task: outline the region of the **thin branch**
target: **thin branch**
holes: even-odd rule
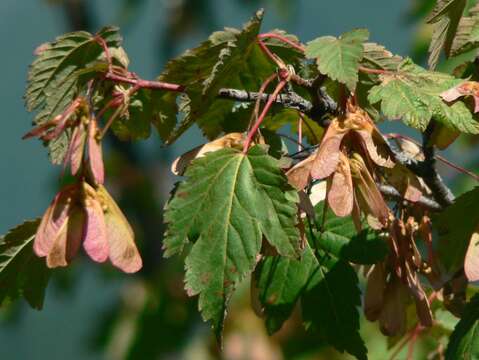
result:
[[[423,134],[423,146],[422,146],[425,159],[422,163],[423,165],[423,178],[426,184],[431,190],[436,201],[443,206],[451,205],[454,201],[455,197],[452,192],[444,183],[437,171],[435,165],[436,162],[434,145],[429,144],[429,140],[434,130],[435,123],[432,120]]]
[[[268,99],[264,107],[262,112],[250,131],[249,132],[244,143],[243,149],[243,153],[247,152],[252,141],[261,124],[273,103],[287,83],[287,80],[281,80],[275,89],[273,93]]]
[[[305,47],[301,43],[297,43],[293,41],[282,35],[275,33],[263,33],[258,35],[258,39],[262,40],[263,39],[270,38],[274,38],[288,44],[294,48],[301,52],[305,52]]]
[[[312,103],[293,92],[285,94],[279,94],[274,101],[275,103],[280,104],[287,108],[295,109],[307,114],[311,112],[313,107]],[[242,90],[224,88],[219,90],[218,96],[222,98],[230,99],[242,102],[253,102],[259,99],[264,102],[268,101],[271,95],[269,94],[261,94],[257,92],[250,92]]]
[[[181,92],[185,91],[185,87],[181,85],[163,82],[157,81],[143,80],[145,79],[127,77],[115,74],[109,72],[109,73],[105,74],[105,78],[117,82],[126,83],[137,86],[140,88],[157,89],[172,91],[177,92]]]
[[[378,183],[378,187],[381,193],[387,197],[392,198],[396,200],[400,200],[407,201],[397,189],[389,185],[379,184]],[[441,211],[443,208],[438,202],[425,196],[421,196],[419,200],[414,203],[427,208],[432,211]]]

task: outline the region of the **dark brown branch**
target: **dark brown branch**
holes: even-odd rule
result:
[[[307,114],[311,112],[312,108],[312,104],[307,100],[301,97],[293,92],[286,94],[281,94],[276,97],[275,103],[280,104],[287,108],[295,109]],[[257,100],[260,94],[256,92],[248,92],[243,90],[231,89],[220,89],[218,96],[222,98],[230,99],[243,102],[253,102]],[[269,98],[271,94],[261,94],[261,101],[266,102]]]
[[[423,134],[423,143],[422,147],[425,158],[423,162],[424,171],[422,176],[425,182],[431,190],[437,202],[439,202],[442,206],[446,206],[450,205],[454,202],[455,198],[450,189],[445,185],[437,171],[435,165],[436,162],[434,145],[428,144],[436,123],[431,120],[426,130]]]
[[[400,194],[398,190],[391,186],[390,185],[378,184],[378,188],[383,195],[387,197],[395,200],[399,200],[408,201]],[[439,203],[434,200],[424,196],[421,196],[419,200],[415,203],[427,208],[433,211],[440,211],[444,209]]]

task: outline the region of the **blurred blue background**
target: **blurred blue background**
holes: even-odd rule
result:
[[[130,57],[131,69],[144,78],[156,78],[168,58],[176,55],[206,38],[208,34],[225,26],[240,27],[258,7],[265,7],[266,13],[263,30],[280,28],[296,35],[304,42],[325,34],[337,35],[356,27],[365,27],[370,30],[371,39],[402,55],[407,55],[411,48],[411,36],[415,29],[413,24],[404,19],[411,6],[410,1],[354,0],[321,1],[315,0],[287,1],[283,0],[257,1],[222,0],[193,2],[179,28],[171,27],[172,15],[184,1],[153,0],[141,1],[98,0],[84,2],[95,30],[106,24],[121,25],[125,48]],[[0,101],[2,118],[0,175],[0,196],[2,203],[0,210],[0,233],[24,220],[41,216],[53,196],[61,168],[50,166],[45,150],[38,141],[21,141],[21,136],[29,129],[32,116],[24,110],[23,97],[28,67],[33,58],[33,51],[38,45],[72,29],[72,15],[63,1],[25,0],[1,0],[0,5],[0,42],[3,46],[0,58],[2,77],[0,84]],[[0,359],[102,359],[106,356],[88,346],[98,315],[114,304],[125,284],[131,281],[125,276],[110,279],[100,274],[99,267],[86,262],[75,269],[76,283],[73,293],[65,293],[57,286],[49,286],[43,312],[39,312],[26,308],[5,316],[5,321],[0,327]],[[180,153],[202,142],[200,132],[193,130],[170,149],[163,148],[155,134],[146,143],[137,144],[143,161],[149,164],[164,163]],[[166,171],[157,172],[165,189],[169,188],[173,181]]]

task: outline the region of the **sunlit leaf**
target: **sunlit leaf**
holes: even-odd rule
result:
[[[332,79],[340,82],[346,84],[350,91],[354,91],[358,78],[358,71],[359,61],[363,58],[364,48],[364,42],[369,38],[369,32],[364,29],[358,29],[343,34],[338,38],[330,36],[326,36],[315,39],[307,44],[306,53],[307,58],[316,59],[319,71]]]
[[[199,308],[205,320],[211,320],[218,336],[221,332],[227,303],[237,283],[254,269],[260,249],[262,236],[282,255],[292,257],[299,256],[299,232],[296,226],[296,218],[298,197],[296,192],[287,182],[286,177],[282,174],[277,160],[269,156],[261,147],[255,146],[246,155],[231,147],[208,153],[204,157],[194,160],[185,173],[187,180],[179,185],[172,200],[167,205],[165,216],[168,226],[164,243],[167,256],[180,252],[188,242],[194,243],[186,259],[186,290],[191,295],[199,295]]]

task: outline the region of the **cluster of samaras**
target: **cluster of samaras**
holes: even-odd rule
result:
[[[134,232],[122,212],[104,187],[104,168],[102,155],[101,138],[96,119],[87,100],[79,96],[62,114],[30,131],[24,138],[36,136],[45,141],[49,141],[59,137],[66,131],[71,131],[69,146],[64,162],[65,167],[68,163],[76,182],[65,186],[59,191],[43,216],[34,241],[34,252],[41,257],[46,257],[47,266],[51,268],[66,266],[71,262],[82,244],[86,253],[96,262],[104,262],[109,258],[113,265],[127,272],[136,272],[142,267],[142,261],[134,242]]]

